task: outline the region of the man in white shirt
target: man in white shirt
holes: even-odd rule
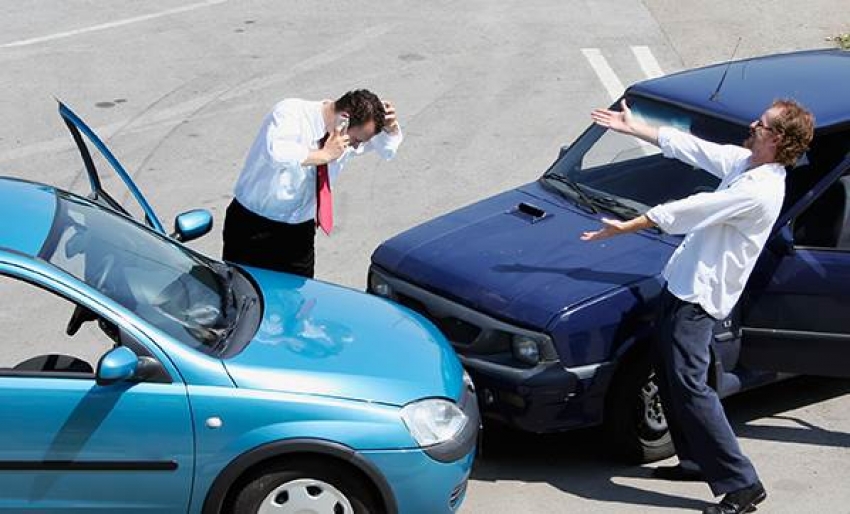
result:
[[[235,187],[234,199],[227,209],[223,232],[224,243],[223,260],[290,273],[312,278],[314,274],[315,253],[314,246],[317,223],[329,235],[333,224],[331,191],[338,175],[350,158],[373,150],[387,161],[394,156],[403,138],[393,105],[389,102],[383,102],[369,90],[355,90],[345,94],[337,100],[309,101],[298,99],[286,99],[278,103],[266,117],[252,146]],[[337,125],[347,120],[347,127]]]
[[[645,214],[628,221],[603,219],[604,228],[581,235],[584,241],[593,241],[657,226],[669,234],[687,234],[670,259],[663,274],[667,282],[662,298],[664,314],[660,320],[653,347],[654,367],[671,434],[680,462],[678,466],[656,468],[654,476],[674,480],[706,480],[715,495],[726,494],[721,502],[708,507],[704,512],[722,514],[749,512],[767,496],[752,463],[743,455],[716,393],[707,383],[712,331],[716,321],[728,316],[737,302],[780,213],[785,193],[785,167],[793,165],[812,140],[814,122],[811,114],[794,101],[780,99],[750,125],[751,134],[742,147],[711,143],[669,127],[653,127],[634,119],[625,101],[621,101],[621,111],[598,109],[591,114],[597,124],[660,146],[664,155],[708,171],[722,179],[718,189],[654,207]]]

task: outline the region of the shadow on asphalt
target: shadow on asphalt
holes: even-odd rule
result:
[[[592,500],[650,506],[701,510],[707,504],[695,499],[652,491],[651,465],[647,467],[623,464],[610,456],[602,428],[595,428],[558,434],[532,434],[493,424],[485,426],[482,455],[476,462],[472,475],[474,480],[491,481],[506,480],[547,483],[569,494]],[[850,380],[799,377],[737,395],[724,403],[735,432],[742,438],[836,447],[850,447],[850,434],[823,429],[801,419],[783,413],[850,393]],[[616,483],[618,477],[647,479],[646,489]],[[769,424],[771,419],[779,420],[783,426],[753,425],[751,421]]]

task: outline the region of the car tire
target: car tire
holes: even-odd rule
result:
[[[259,514],[267,512],[313,512],[324,514],[376,514],[383,511],[367,485],[358,477],[348,472],[345,466],[322,460],[299,459],[299,460],[267,468],[249,477],[235,496],[230,507],[224,511],[233,514]]]
[[[617,457],[632,463],[646,463],[661,460],[674,455],[675,451],[663,412],[655,378],[647,356],[643,355],[625,361],[620,371],[615,375],[607,396],[605,416],[605,427],[610,444]]]

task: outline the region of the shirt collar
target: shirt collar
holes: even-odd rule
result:
[[[320,140],[328,131],[322,114],[323,106],[324,102],[329,100],[325,100],[321,101],[317,101],[311,102],[308,111],[310,125],[313,132],[313,140],[316,141]]]
[[[786,171],[785,167],[781,164],[777,162],[766,163],[755,167],[750,167],[750,161],[752,158],[752,151],[746,160],[744,168],[742,173],[746,173],[757,170],[762,169],[767,170],[773,174],[779,175],[783,177],[785,176]]]

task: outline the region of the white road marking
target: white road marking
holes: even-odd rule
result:
[[[650,79],[659,77],[664,75],[663,71],[655,57],[648,46],[631,46],[631,49],[635,56],[646,77]]]
[[[109,29],[158,18],[186,12],[224,3],[229,0],[208,0],[203,2],[188,5],[181,7],[155,13],[101,24],[39,37],[16,41],[4,44],[0,44],[0,49],[27,46],[36,44],[70,37],[91,32]]]
[[[598,48],[583,48],[582,52],[586,58],[605,88],[612,102],[618,100],[625,90],[622,82],[616,74]],[[647,78],[653,78],[663,75],[663,71],[648,47],[644,46],[631,46],[632,51]],[[651,155],[658,152],[653,146],[644,141],[638,141],[639,146],[645,155]]]
[[[587,60],[604,86],[612,102],[620,97],[625,88],[620,80],[598,48],[583,48],[581,50]]]

